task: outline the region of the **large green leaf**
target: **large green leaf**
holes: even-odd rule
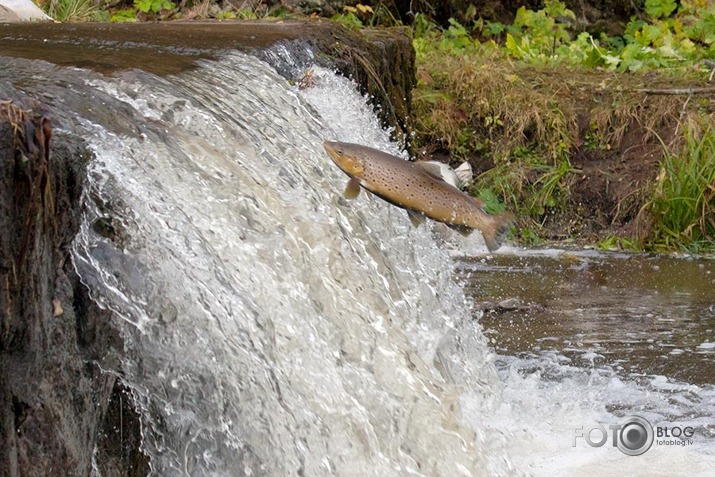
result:
[[[677,7],[677,4],[675,0],[646,0],[645,4],[645,8],[646,12],[650,17],[655,19],[660,18],[665,18],[670,16],[674,12]]]

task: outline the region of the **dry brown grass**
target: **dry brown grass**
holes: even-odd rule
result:
[[[577,178],[586,175],[578,168],[587,167],[589,174],[602,174],[605,189],[595,194],[604,197],[603,203],[592,204],[592,209],[603,209],[604,222],[624,224],[631,220],[646,199],[644,181],[654,180],[659,159],[663,152],[661,141],[673,152],[684,145],[681,125],[689,123],[689,118],[704,115],[714,120],[713,101],[684,94],[655,94],[642,91],[703,86],[703,79],[675,77],[666,73],[628,74],[563,66],[535,66],[509,60],[494,51],[456,55],[442,54],[436,51],[421,58],[417,66],[418,85],[413,92],[416,145],[429,152],[440,151],[456,161],[469,160],[477,170],[490,169],[480,177],[476,189],[489,188],[522,217],[521,224],[529,227],[548,222],[549,211],[567,211],[574,216],[568,221],[578,221],[579,203],[569,203],[572,188]],[[622,171],[633,173],[622,182],[617,191],[608,185],[620,180]],[[638,164],[630,170],[630,161]]]
[[[464,153],[453,148],[473,141],[465,140],[465,130],[481,139],[481,143],[488,142],[491,154],[498,158],[517,146],[538,145],[549,159],[556,160],[562,151],[580,147],[586,133],[598,134],[601,145],[616,149],[621,146],[626,132],[634,127],[643,129],[647,141],[654,133],[673,126],[681,118],[688,96],[674,95],[650,95],[637,90],[644,88],[654,88],[674,79],[660,80],[650,75],[620,74],[603,71],[586,71],[570,67],[546,68],[521,64],[495,57],[456,57],[444,55],[435,55],[418,65],[418,84],[413,97],[417,120],[417,129],[423,143],[438,143],[450,152]]]

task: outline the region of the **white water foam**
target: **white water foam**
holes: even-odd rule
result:
[[[116,134],[91,121],[83,120],[98,158],[93,167],[95,195],[114,205],[110,214],[124,238],[113,243],[93,233],[87,222],[77,253],[80,274],[97,292],[97,298],[124,319],[127,350],[123,372],[143,405],[148,450],[157,474],[224,475],[237,468],[250,475],[505,475],[513,472],[495,431],[465,426],[459,406],[466,395],[484,411],[496,405],[498,383],[491,357],[477,324],[470,319],[463,294],[453,282],[448,256],[437,249],[427,228],[411,229],[403,212],[375,199],[348,204],[340,197],[344,177],[323,152],[322,140],[340,136],[395,151],[364,101],[347,81],[319,70],[318,83],[324,82],[328,91],[314,93],[329,100],[311,107],[322,111],[319,118],[305,101],[315,92],[299,92],[256,59],[236,54],[217,63],[205,62],[199,71],[161,80],[142,73],[86,82],[131,110],[139,135]]]

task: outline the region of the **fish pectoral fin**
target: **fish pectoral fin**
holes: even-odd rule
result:
[[[463,236],[468,236],[473,232],[472,228],[461,225],[451,224],[445,224],[447,225],[452,229],[456,231],[462,235]]]
[[[359,194],[361,188],[359,180],[352,177],[348,182],[345,188],[343,195],[346,199],[352,199],[356,198]]]
[[[411,210],[407,210],[408,217],[414,227],[418,227],[420,225],[425,222],[426,218],[424,214],[422,213]]]

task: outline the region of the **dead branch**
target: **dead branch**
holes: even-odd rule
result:
[[[706,94],[711,94],[715,93],[715,87],[695,87],[693,88],[684,88],[662,89],[649,89],[651,88],[636,89],[633,91],[640,93],[652,94],[665,95],[683,95]]]

